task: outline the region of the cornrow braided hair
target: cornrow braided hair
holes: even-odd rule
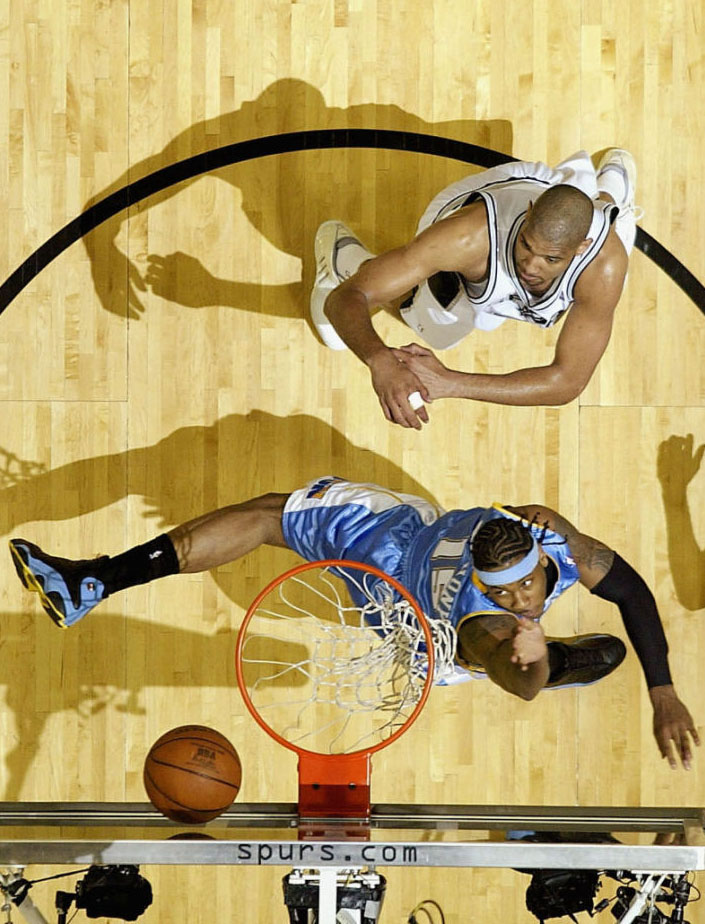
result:
[[[472,539],[472,552],[474,564],[482,570],[498,569],[511,563],[513,559],[526,555],[531,550],[533,543],[532,526],[538,525],[538,518],[534,517],[531,522],[511,519],[504,517],[497,517],[483,524]],[[540,544],[543,542],[549,525],[544,522],[537,540]],[[565,544],[565,538],[545,544]]]

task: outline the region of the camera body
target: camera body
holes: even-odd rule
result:
[[[117,865],[103,866],[95,865],[90,867],[84,878],[76,885],[75,893],[56,892],[56,908],[65,913],[73,901],[77,909],[84,909],[88,918],[116,918],[128,921],[135,921],[152,902],[153,897],[150,883],[139,874],[139,867],[134,865]]]

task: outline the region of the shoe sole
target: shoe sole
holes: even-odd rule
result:
[[[16,571],[23,585],[28,591],[38,593],[42,608],[57,626],[63,629],[67,628],[64,615],[52,602],[51,598],[45,593],[40,577],[34,574],[25,558],[21,549],[16,546],[13,540],[9,540],[9,546]]]

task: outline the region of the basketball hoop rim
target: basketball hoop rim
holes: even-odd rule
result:
[[[420,606],[410,591],[397,580],[376,566],[355,560],[335,559],[325,559],[304,562],[282,573],[268,583],[253,600],[246,613],[237,635],[235,658],[237,683],[244,702],[250,714],[261,728],[279,744],[301,756],[308,755],[321,760],[330,760],[338,763],[349,759],[354,760],[381,750],[399,739],[415,722],[427,701],[433,682],[435,663],[435,655],[432,636],[428,621]],[[419,621],[425,638],[428,661],[425,683],[419,700],[407,720],[391,736],[376,744],[343,754],[328,754],[304,748],[286,740],[266,723],[253,704],[246,687],[242,667],[242,654],[247,628],[262,600],[275,588],[285,580],[306,571],[328,567],[340,567],[354,569],[370,573],[386,581],[411,605]]]

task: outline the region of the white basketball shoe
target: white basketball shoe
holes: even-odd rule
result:
[[[314,245],[316,268],[316,276],[310,299],[310,310],[312,321],[324,344],[333,350],[343,350],[348,348],[324,313],[325,300],[331,291],[356,272],[360,265],[368,259],[372,259],[374,255],[370,253],[348,227],[338,220],[331,220],[323,223],[317,230]],[[345,251],[341,257],[341,250]]]
[[[628,150],[617,148],[610,148],[604,153],[597,166],[596,175],[598,191],[605,191],[609,193],[622,211],[635,213],[637,219],[643,216],[643,210],[635,204],[635,194],[637,178],[636,164],[633,156]]]
[[[637,176],[636,163],[631,153],[625,149],[611,148],[604,153],[597,166],[596,175],[598,192],[607,192],[614,200],[620,210],[616,222],[618,232],[629,254],[636,234],[636,222],[643,217],[643,209],[635,204],[635,195]]]

